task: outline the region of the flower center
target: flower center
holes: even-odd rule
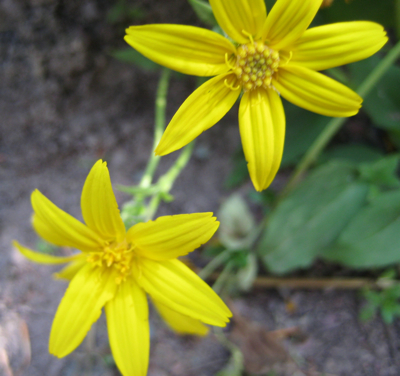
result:
[[[252,90],[262,86],[270,89],[273,76],[278,69],[280,59],[279,58],[279,53],[268,47],[262,41],[240,45],[237,50],[236,61],[235,66],[233,70],[237,77],[241,82],[244,91]]]
[[[113,268],[117,269],[118,273],[118,277],[116,279],[116,283],[119,284],[124,281],[130,273],[134,254],[132,245],[127,243],[125,241],[120,243],[113,242],[105,246],[103,250],[98,252],[90,252],[87,261],[93,264],[94,267]]]

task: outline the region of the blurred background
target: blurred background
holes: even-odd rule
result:
[[[200,268],[226,251],[217,271],[209,277],[224,284],[223,293],[234,313],[233,323],[224,334],[210,334],[207,338],[183,337],[172,333],[152,310],[151,315],[151,350],[149,376],[268,375],[395,376],[400,374],[400,312],[398,276],[400,257],[400,203],[398,171],[398,150],[400,146],[400,68],[394,65],[365,100],[363,110],[347,121],[318,160],[316,166],[285,203],[277,204],[276,197],[286,183],[295,165],[329,122],[329,118],[310,113],[285,103],[288,127],[282,168],[271,188],[261,194],[255,192],[249,179],[241,148],[237,119],[237,104],[222,121],[197,138],[193,156],[172,190],[174,202],[161,205],[158,215],[212,211],[219,214],[225,224],[210,246],[191,257],[195,268]],[[48,337],[56,308],[67,286],[66,282],[53,280],[52,275],[58,268],[32,264],[10,246],[13,239],[42,252],[59,252],[38,240],[30,224],[31,212],[30,193],[37,188],[68,213],[81,218],[79,203],[81,190],[89,169],[98,158],[107,160],[113,184],[133,185],[139,181],[152,147],[155,94],[161,70],[133,52],[123,41],[124,29],[133,24],[174,23],[208,27],[186,0],[0,0],[0,246],[0,375],[31,376],[118,375],[109,350],[104,316],[95,326],[81,346],[67,358],[58,359],[48,354]],[[397,42],[400,28],[397,17],[400,8],[395,0],[326,0],[314,25],[347,20],[373,20],[385,26],[390,38],[388,45],[374,57],[327,73],[355,89]],[[167,121],[198,84],[194,77],[172,74],[168,94]],[[160,172],[171,166],[178,154],[174,153],[161,159]],[[115,190],[120,205],[128,199],[127,195]],[[226,271],[227,279],[218,279]],[[267,1],[268,9],[275,1]]]

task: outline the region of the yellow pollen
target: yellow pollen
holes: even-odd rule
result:
[[[247,90],[251,90],[253,87],[253,83],[249,83],[251,82],[247,83],[244,85],[245,90],[246,89]]]
[[[247,55],[247,53],[245,49],[241,48],[238,50],[238,55],[243,58],[245,58]]]
[[[106,245],[101,251],[95,252],[90,252],[87,258],[88,262],[92,263],[93,267],[114,268],[119,271],[115,281],[118,285],[127,278],[130,273],[130,271],[134,255],[133,251],[134,247],[130,244],[126,243],[126,240],[120,243],[112,242]]]
[[[260,87],[269,88],[271,87],[272,79],[279,67],[280,61],[279,52],[272,49],[261,41],[252,41],[251,43],[240,45],[237,50],[236,58],[236,62],[234,62],[234,68],[232,68],[233,73],[236,75],[240,85],[244,91],[253,90]]]
[[[240,67],[236,67],[235,69],[235,73],[238,77],[239,76],[243,73],[243,69]]]

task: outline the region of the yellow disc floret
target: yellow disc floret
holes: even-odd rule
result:
[[[115,242],[111,242],[105,246],[102,251],[94,252],[90,252],[87,261],[93,264],[94,267],[113,268],[117,269],[118,273],[118,277],[116,279],[116,283],[119,284],[127,278],[131,271],[131,267],[134,255],[133,246],[125,241],[119,243]]]
[[[262,86],[270,89],[273,76],[278,69],[279,63],[279,53],[270,48],[262,42],[260,41],[247,44],[240,45],[237,50],[236,58],[236,62],[233,70],[237,77],[241,82],[244,91],[252,90]]]

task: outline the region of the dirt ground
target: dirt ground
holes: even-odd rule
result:
[[[33,189],[38,188],[60,207],[80,218],[79,198],[84,180],[92,164],[99,158],[107,159],[113,184],[131,184],[139,180],[152,145],[153,108],[158,73],[150,73],[117,61],[109,55],[111,50],[125,47],[122,37],[129,22],[124,20],[116,24],[107,23],[106,16],[116,1],[108,0],[0,0],[0,243],[2,255],[0,259],[0,375],[31,376],[119,375],[110,359],[104,316],[96,325],[82,345],[67,358],[58,359],[48,354],[47,343],[52,319],[67,283],[53,280],[52,275],[58,268],[31,264],[12,248],[11,241],[15,239],[34,248],[38,240],[30,225],[31,206],[29,196]],[[378,318],[368,323],[359,322],[358,315],[362,301],[357,293],[340,291],[258,290],[234,300],[233,304],[239,318],[226,334],[249,349],[253,345],[256,358],[251,360],[255,372],[266,375],[271,359],[281,359],[281,364],[275,375],[395,376],[400,374],[400,321],[388,326]],[[231,168],[231,156],[240,143],[235,107],[222,122],[199,137],[193,157],[172,191],[176,201],[160,208],[159,214],[174,214],[217,210],[221,203],[231,192],[224,190],[223,183]],[[149,376],[198,376],[215,375],[228,361],[229,353],[213,333],[204,339],[177,336],[168,330],[152,310],[151,315],[151,350]],[[146,12],[140,23],[173,23],[194,24],[197,19],[185,0],[136,0],[132,2]],[[195,86],[195,80],[172,77],[168,100],[168,114],[169,118]],[[282,344],[258,338],[260,346],[251,339],[254,328],[256,332],[294,328],[302,333],[301,339],[284,340]],[[178,155],[174,153],[163,158],[160,169],[165,169]],[[117,199],[122,204],[127,197],[117,192]]]

